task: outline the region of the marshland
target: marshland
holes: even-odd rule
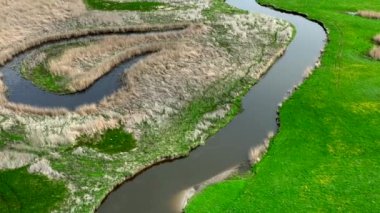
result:
[[[94,211],[105,197],[116,186],[149,166],[164,160],[185,156],[194,148],[204,143],[207,138],[229,122],[240,110],[240,99],[246,92],[285,50],[293,35],[294,28],[286,21],[243,11],[229,6],[222,1],[166,1],[154,8],[144,9],[146,3],[137,9],[138,2],[112,3],[115,7],[103,7],[101,1],[84,1],[78,0],[54,2],[47,0],[29,1],[27,6],[19,2],[2,1],[1,14],[6,21],[2,23],[0,54],[3,76],[1,83],[2,92],[1,113],[2,146],[0,156],[5,161],[1,165],[2,195],[7,202],[2,202],[2,210],[22,209],[26,206],[33,211],[86,212]],[[118,84],[109,94],[99,89],[96,101],[84,102],[89,98],[86,93],[107,83]],[[117,71],[119,81],[102,81]],[[50,193],[52,198],[45,200],[42,193]],[[21,179],[31,184],[19,184]],[[75,96],[80,98],[83,102],[76,102]],[[23,188],[23,193],[18,193],[19,187]],[[120,64],[125,71],[120,71]]]
[[[280,13],[248,1],[200,0],[125,0],[121,1],[109,0],[32,0],[18,1],[0,0],[0,59],[2,76],[0,80],[0,212],[103,212],[150,212],[181,212],[188,198],[190,205],[184,210],[198,212],[213,210],[217,212],[233,211],[241,212],[259,210],[262,199],[261,194],[286,190],[298,185],[294,183],[277,185],[257,184],[258,168],[266,169],[276,176],[263,174],[264,179],[287,177],[302,184],[293,169],[303,167],[304,172],[316,165],[338,175],[347,173],[323,167],[331,156],[320,154],[322,144],[336,157],[337,167],[348,163],[339,154],[351,156],[357,162],[365,155],[375,168],[378,161],[366,150],[346,141],[364,141],[379,138],[376,131],[362,138],[361,125],[356,127],[359,137],[342,137],[361,116],[371,126],[377,123],[375,77],[371,82],[365,81],[374,101],[367,100],[368,96],[355,90],[352,82],[363,81],[373,73],[370,68],[367,76],[352,75],[343,57],[344,51],[335,56],[336,29],[319,12],[329,3],[320,3],[318,7],[311,9],[311,17],[325,28],[300,16]],[[360,34],[360,56],[355,55],[354,66],[359,70],[378,64],[379,36],[374,27],[378,22],[376,8],[370,4],[358,5],[340,2],[341,27],[356,21],[367,26]],[[323,99],[334,95],[335,104],[347,97],[339,91],[352,91],[352,103],[360,96],[363,104],[352,104],[356,116],[349,117],[327,111],[329,102]],[[356,184],[356,170],[351,170],[350,193],[365,186],[375,189],[366,195],[374,200],[377,192],[366,171],[362,173],[367,185]],[[245,172],[252,164],[253,172],[233,177],[209,188],[205,186],[229,177],[236,169],[222,172],[232,167],[236,168],[243,163]],[[323,177],[318,172],[318,182],[309,187],[345,185],[330,176]],[[335,76],[322,78],[330,69],[348,71],[347,75],[343,72],[335,82]],[[347,196],[347,203],[330,202],[335,208],[339,205],[345,209],[354,204]],[[304,193],[302,202],[321,193],[316,189],[311,193]],[[329,42],[320,61],[325,39],[325,30],[329,31]],[[357,163],[357,171],[377,169]],[[354,44],[346,42],[346,46],[353,58]],[[345,125],[338,126],[330,119],[332,115]],[[282,165],[265,165],[269,158]],[[331,133],[328,139],[324,131],[319,125],[323,125]],[[189,191],[201,193],[189,199]],[[376,144],[367,143],[369,148],[376,150]],[[328,86],[333,80],[336,86],[333,90]],[[315,118],[324,118],[323,122],[313,122]],[[335,199],[340,192],[328,195]],[[318,91],[318,95],[307,93],[307,91]],[[336,56],[335,65],[328,64]],[[303,113],[305,102],[309,111]],[[284,173],[284,163],[290,168]],[[277,196],[263,196],[282,200]],[[346,83],[348,75],[352,83]],[[301,5],[296,11],[303,12]],[[232,196],[220,198],[227,193]],[[310,142],[306,148],[301,145]],[[297,209],[293,206],[284,209]],[[293,116],[284,116],[288,112]]]

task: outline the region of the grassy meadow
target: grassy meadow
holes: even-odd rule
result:
[[[322,65],[283,106],[280,112],[281,127],[279,132],[272,141],[268,152],[262,161],[253,167],[250,175],[238,180],[229,180],[209,187],[192,199],[185,212],[311,212],[345,211],[362,212],[376,212],[380,210],[380,90],[379,63],[368,56],[373,44],[372,38],[380,32],[380,20],[370,19],[353,15],[349,12],[364,10],[380,11],[380,3],[368,0],[363,1],[355,0],[345,1],[291,0],[287,1],[277,0],[260,0],[259,3],[286,10],[306,14],[309,18],[321,21],[329,31],[329,41],[322,59]]]

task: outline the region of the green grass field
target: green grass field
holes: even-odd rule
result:
[[[329,41],[322,59],[322,65],[284,105],[280,112],[281,125],[279,134],[273,139],[270,149],[262,161],[252,169],[252,173],[246,177],[238,180],[232,180],[211,186],[191,200],[185,212],[310,212],[344,211],[355,212],[380,212],[380,62],[372,60],[367,55],[373,44],[372,37],[380,32],[380,20],[373,20],[347,14],[349,12],[360,10],[373,10],[380,11],[380,2],[369,0],[351,0],[347,1],[335,0],[326,1],[312,0],[260,0],[260,3],[291,11],[297,11],[322,22],[329,29]]]

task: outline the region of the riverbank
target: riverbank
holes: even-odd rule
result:
[[[31,208],[33,203],[40,205],[36,211],[70,211],[91,212],[99,205],[104,197],[116,186],[149,166],[162,161],[185,156],[194,148],[204,143],[206,139],[228,123],[240,110],[241,98],[248,90],[285,50],[292,36],[292,26],[284,21],[264,16],[250,14],[230,7],[220,0],[209,2],[185,1],[193,7],[179,10],[143,12],[120,12],[80,11],[79,17],[73,17],[58,26],[75,31],[89,27],[94,30],[100,29],[109,22],[117,26],[149,26],[181,23],[185,20],[200,23],[199,33],[181,37],[180,42],[173,44],[173,48],[164,48],[137,63],[121,76],[122,86],[115,92],[98,103],[80,107],[74,111],[63,109],[49,109],[9,102],[6,95],[7,85],[2,84],[1,127],[5,140],[1,145],[0,157],[3,161],[0,173],[2,186],[10,186],[0,190],[2,196],[7,198],[0,208],[9,210],[13,206],[27,206]],[[22,193],[31,195],[17,199],[17,183],[8,180],[8,171],[15,171],[12,175],[24,177],[24,181],[29,183]],[[31,45],[13,45],[5,42],[2,50],[8,50],[3,55],[4,62]],[[37,185],[55,189],[53,195],[56,199],[49,206],[49,201],[39,196],[33,196]],[[128,149],[114,147],[113,138],[127,138]],[[30,41],[42,42],[36,32],[32,40],[24,39],[21,44],[34,44]],[[11,3],[10,7],[20,7],[20,4]],[[55,41],[60,39],[54,37],[48,37]],[[26,38],[29,32],[24,32]],[[39,6],[43,0],[37,2]]]
[[[379,166],[380,159],[378,154],[380,133],[379,124],[380,113],[378,90],[380,83],[378,76],[378,62],[369,58],[368,53],[372,46],[372,39],[379,31],[378,20],[371,20],[351,15],[348,13],[360,10],[380,10],[380,6],[370,1],[343,2],[339,1],[322,2],[318,1],[298,1],[261,0],[260,2],[283,10],[306,14],[309,18],[321,21],[329,32],[329,41],[322,59],[322,65],[314,71],[312,75],[281,108],[279,117],[281,126],[278,133],[272,141],[269,150],[260,163],[254,166],[251,174],[246,177],[231,180],[208,187],[191,201],[185,212],[208,212],[211,208],[217,212],[293,211],[372,211],[379,209]]]

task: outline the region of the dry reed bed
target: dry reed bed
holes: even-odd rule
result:
[[[16,45],[25,41],[30,38],[35,38],[48,33],[52,32],[57,23],[64,22],[74,17],[77,17],[86,12],[86,8],[82,0],[66,0],[62,1],[42,0],[26,0],[20,1],[0,0],[0,52],[9,51]]]
[[[75,30],[64,32],[50,34],[36,38],[31,38],[23,41],[12,46],[12,48],[3,50],[0,53],[0,65],[2,65],[13,58],[16,55],[29,49],[46,43],[53,42],[66,39],[78,38],[87,36],[92,35],[109,34],[122,33],[145,33],[155,31],[159,31],[180,30],[185,28],[190,25],[187,23],[178,23],[180,24],[158,25],[144,25],[140,26],[112,27],[101,27],[94,29],[87,29]]]
[[[184,30],[159,33],[153,33],[145,35],[117,36],[110,36],[98,41],[93,42],[86,46],[67,49],[60,57],[51,59],[48,63],[49,65],[49,69],[54,75],[65,76],[68,80],[67,89],[72,92],[80,91],[85,89],[95,81],[109,71],[114,67],[124,61],[136,56],[148,53],[156,52],[162,49],[171,47],[173,43],[178,42],[182,39],[189,38],[205,31],[206,27],[199,25],[192,25]]]
[[[46,127],[39,129],[36,134],[34,129],[28,131],[33,135],[56,135],[45,139],[43,143],[54,143],[57,137],[66,138],[68,143],[72,143],[79,132],[71,128],[77,123],[71,119],[80,119],[90,116],[105,116],[119,121],[129,130],[138,136],[139,130],[137,125],[143,121],[166,121],[171,114],[178,113],[191,99],[202,94],[206,88],[221,79],[237,79],[248,74],[254,78],[258,78],[273,61],[283,50],[283,48],[253,48],[273,41],[268,37],[266,41],[254,30],[250,30],[244,25],[258,22],[271,23],[261,31],[271,34],[280,31],[283,38],[276,41],[283,46],[287,39],[291,37],[289,27],[280,22],[274,22],[270,19],[256,16],[234,19],[241,24],[237,25],[230,21],[225,27],[237,30],[238,32],[249,31],[244,36],[232,37],[230,38],[241,43],[241,48],[237,48],[242,56],[241,60],[248,61],[260,57],[260,63],[237,63],[231,58],[230,54],[209,40],[211,32],[199,25],[195,25],[184,31],[185,32],[190,29],[189,36],[183,36],[178,43],[164,43],[165,48],[161,46],[157,47],[158,51],[131,67],[128,73],[123,76],[123,87],[110,96],[103,99],[98,105],[92,104],[79,107],[75,112],[70,112],[64,109],[43,109],[19,104],[9,103],[3,98],[3,112],[11,116],[15,112],[24,116],[31,116],[44,122],[36,122],[36,126],[41,125]],[[55,126],[63,125],[64,120],[66,132],[57,133]],[[19,122],[30,126],[30,121],[17,118],[23,120]],[[57,117],[61,120],[59,124],[51,125]],[[89,121],[82,125],[90,125]],[[44,118],[51,115],[51,119]],[[226,23],[223,18],[222,23]]]
[[[360,16],[373,19],[380,19],[380,12],[375,11],[361,10],[363,11],[359,11],[356,13]]]
[[[128,50],[107,61],[103,66],[94,68],[99,71],[97,75],[89,75],[85,73],[83,76],[87,76],[87,79],[80,79],[73,81],[74,89],[72,90],[79,90],[76,88],[86,88],[97,79],[102,71],[109,71],[114,66],[131,57],[149,52],[157,52],[165,54],[169,51],[179,52],[182,50],[174,48],[174,43],[170,43],[166,44],[154,44],[147,46],[141,46],[134,48]],[[1,106],[18,114],[45,116],[64,116],[70,114],[70,111],[65,108],[48,108],[38,107],[22,104],[9,102],[6,97],[6,86],[0,78]],[[204,25],[193,25],[179,32],[165,33],[159,37],[170,39],[171,38],[185,38],[205,33],[207,30]],[[95,104],[79,106],[74,112],[82,115],[86,115],[96,113],[96,106]],[[111,104],[104,104],[106,99],[102,100],[103,106],[111,106]],[[157,38],[157,35],[146,35],[152,38]],[[166,60],[165,56],[158,59],[162,61]],[[126,97],[124,97],[119,99],[124,101]],[[166,48],[168,51],[159,51]],[[182,27],[187,25],[175,25]],[[144,64],[144,60],[139,63]],[[174,57],[173,64],[176,61]],[[130,88],[132,84],[127,86]],[[141,36],[136,35],[136,37],[140,37]],[[164,28],[160,28],[161,31]]]
[[[88,11],[82,0],[61,0],[57,1],[47,0],[26,0],[20,1],[0,0],[0,64],[2,64],[16,54],[36,45],[49,41],[82,35],[112,32],[124,32],[135,31],[139,32],[151,21],[136,23],[130,20],[129,13],[106,12],[94,11]],[[150,28],[150,24],[149,26],[150,30],[158,30],[159,27]],[[140,12],[134,15],[141,16]],[[149,29],[144,29],[144,33]],[[103,20],[104,17],[109,21]],[[132,24],[137,27],[131,27]],[[103,27],[105,26],[113,26],[111,27]]]

